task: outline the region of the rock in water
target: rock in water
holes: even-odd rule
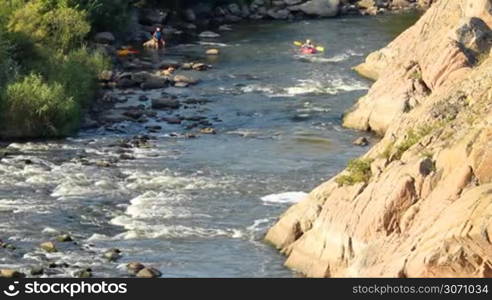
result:
[[[129,273],[134,275],[138,274],[141,270],[145,268],[146,267],[142,264],[138,262],[132,262],[127,264],[127,269]]]
[[[56,239],[58,240],[56,241],[63,242],[69,242],[73,241],[72,237],[68,234],[63,234],[59,235]]]
[[[41,275],[44,273],[44,268],[41,266],[35,266],[30,269],[30,273],[32,276],[36,276]]]
[[[158,270],[154,268],[148,267],[146,267],[142,269],[135,275],[139,278],[156,278],[162,276],[162,273]]]
[[[358,137],[360,138],[355,139],[353,142],[354,145],[361,146],[367,146],[369,144],[369,140],[368,142],[367,138],[363,137]]]
[[[104,258],[108,259],[110,261],[114,261],[118,260],[121,256],[121,252],[119,249],[113,248],[114,249],[110,249],[103,254]]]
[[[74,277],[79,278],[91,278],[92,276],[92,270],[89,268],[85,269],[83,269],[79,270],[74,273]]]
[[[308,15],[316,16],[321,17],[332,17],[338,15],[339,11],[340,4],[340,0],[311,0],[307,2],[297,6],[296,9],[301,11]]]
[[[219,49],[208,49],[207,51],[206,49],[206,54],[209,55],[219,55],[220,52]]]
[[[9,269],[1,269],[0,272],[0,278],[21,278],[25,277],[25,274],[21,272],[15,270]]]
[[[176,75],[173,79],[174,82],[182,82],[190,84],[195,84],[199,81],[191,77],[189,77],[182,75]]]
[[[200,133],[205,134],[216,134],[216,130],[213,128],[204,128],[200,130]]]
[[[170,99],[164,98],[162,99],[152,99],[152,108],[155,109],[179,109],[181,105],[179,101],[175,99]]]
[[[48,242],[44,242],[40,244],[40,248],[49,253],[57,252],[58,251],[54,243],[49,241]]]

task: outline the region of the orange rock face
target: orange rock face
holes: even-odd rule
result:
[[[344,124],[354,128],[375,130],[383,137],[362,159],[371,162],[371,177],[369,181],[340,186],[334,178],[312,191],[306,199],[291,207],[268,232],[266,239],[287,255],[286,265],[309,276],[324,277],[492,277],[492,60],[489,56],[491,43],[491,1],[473,0],[438,0],[418,22],[385,48],[369,56],[364,64],[356,69],[377,80],[367,95],[361,99],[345,117]]]

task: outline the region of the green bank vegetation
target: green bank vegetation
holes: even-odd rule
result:
[[[114,13],[127,10],[128,2],[120,1],[87,0],[83,1],[67,0],[0,0],[0,137],[7,138],[60,137],[74,133],[78,128],[83,110],[90,104],[97,90],[97,76],[101,71],[110,67],[109,60],[100,51],[89,49],[86,45],[87,40],[95,31],[114,30],[119,24],[121,15],[110,16]]]

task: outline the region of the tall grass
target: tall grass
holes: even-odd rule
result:
[[[5,98],[2,104],[3,134],[10,137],[51,137],[64,136],[72,132],[78,124],[80,113],[80,107],[73,97],[68,96],[62,84],[56,82],[52,83],[46,83],[40,75],[32,73],[18,81],[8,84],[6,89]]]

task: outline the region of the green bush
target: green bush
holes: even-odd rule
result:
[[[88,107],[98,88],[97,78],[100,72],[111,67],[108,59],[101,52],[90,51],[83,45],[84,39],[91,29],[88,19],[89,13],[78,5],[84,1],[66,0],[12,0],[0,8],[0,138],[62,137],[71,134],[77,129],[80,120],[81,110]]]
[[[335,180],[340,186],[347,185],[353,185],[357,183],[362,182],[367,183],[372,176],[371,167],[372,159],[354,159],[348,162],[347,168],[348,174],[339,176]]]
[[[32,38],[35,42],[66,53],[71,49],[80,46],[86,36],[90,31],[91,27],[87,20],[87,12],[66,6],[65,1],[41,0],[33,0],[13,13],[8,24],[8,30],[12,32],[22,33]]]
[[[46,83],[39,74],[31,74],[16,82],[8,84],[6,89],[5,96],[2,102],[2,135],[9,137],[53,137],[64,136],[73,132],[78,126],[80,115],[80,111],[79,106],[72,97],[67,96],[64,87],[59,83]]]
[[[12,54],[14,49],[9,41],[5,39],[5,34],[0,29],[0,90],[3,90],[8,81],[15,79],[17,75],[18,71],[18,67],[14,59],[12,59]]]
[[[91,52],[84,47],[73,51],[67,55],[55,57],[55,60],[50,71],[46,76],[50,81],[54,81],[60,83],[69,93],[72,98],[84,108],[90,104],[98,87],[98,83],[97,79],[99,74],[104,70],[110,68],[110,63],[107,57],[97,51]]]

